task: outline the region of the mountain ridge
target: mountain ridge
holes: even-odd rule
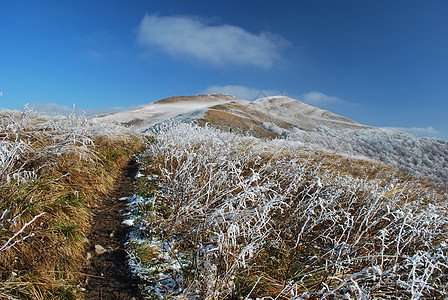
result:
[[[156,101],[128,111],[95,116],[94,119],[111,121],[123,124],[138,132],[143,132],[155,125],[160,123],[174,120],[189,121],[193,120],[203,124],[209,124],[222,130],[238,130],[242,133],[252,134],[258,137],[266,137],[271,138],[279,135],[266,128],[271,124],[288,131],[294,128],[309,131],[318,126],[326,126],[336,129],[354,129],[371,128],[344,117],[285,96],[270,96],[251,101],[244,100],[230,95],[211,94],[209,95],[179,96],[170,97]]]

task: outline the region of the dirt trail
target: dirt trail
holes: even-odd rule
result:
[[[89,257],[89,263],[84,272],[85,273],[84,286],[86,290],[84,294],[85,299],[142,299],[138,290],[138,281],[134,278],[130,278],[126,263],[127,257],[124,249],[124,245],[129,228],[122,224],[123,218],[121,211],[127,208],[126,201],[120,201],[119,198],[132,195],[133,193],[133,181],[138,170],[136,161],[130,161],[128,165],[123,169],[123,174],[115,181],[115,189],[106,197],[98,208],[93,209],[94,218],[91,232],[89,238],[89,244],[85,247]],[[106,253],[98,254],[105,251]]]

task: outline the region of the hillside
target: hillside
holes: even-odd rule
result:
[[[125,125],[137,132],[142,132],[156,124],[169,120],[176,117],[184,115],[186,116],[195,113],[201,114],[202,111],[210,107],[221,104],[233,102],[239,103],[245,101],[231,96],[217,95],[200,95],[198,96],[184,96],[172,97],[160,100],[140,107],[132,110],[96,116],[92,118],[101,121],[110,121]]]
[[[207,95],[172,97],[157,101],[133,110],[98,116],[94,119],[111,121],[126,125],[138,132],[142,132],[161,122],[172,121],[197,121],[201,123],[207,123],[224,130],[234,130],[244,133],[248,133],[260,137],[274,137],[278,135],[268,129],[271,123],[285,130],[290,130],[294,127],[305,130],[311,130],[317,126],[327,126],[338,129],[357,128],[369,128],[351,120],[303,103],[285,96],[266,97],[253,101],[248,101],[227,95],[214,94]]]
[[[294,129],[286,134],[286,139],[293,144],[298,144],[309,148],[321,150],[328,152],[342,154],[350,156],[359,156],[375,160],[407,173],[427,180],[443,188],[448,189],[448,141],[440,139],[431,138],[414,135],[396,130],[377,128],[372,128],[365,130],[338,130],[326,127],[317,127],[310,132]]]

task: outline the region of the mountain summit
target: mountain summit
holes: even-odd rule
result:
[[[254,101],[247,101],[229,95],[213,94],[211,95],[181,96],[163,99],[132,110],[96,116],[95,119],[117,122],[129,126],[136,131],[142,132],[159,123],[172,120],[181,121],[196,121],[202,124],[207,123],[215,127],[225,130],[247,133],[260,137],[275,137],[294,128],[309,131],[318,126],[324,126],[334,129],[355,129],[370,128],[349,119],[284,96],[274,96],[262,98]]]

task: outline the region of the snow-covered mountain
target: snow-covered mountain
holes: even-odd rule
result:
[[[247,101],[232,96],[214,94],[193,96],[171,97],[128,111],[96,116],[95,119],[117,122],[126,125],[139,132],[144,132],[163,122],[188,122],[193,121],[203,125],[207,124],[218,129],[264,138],[280,138],[285,143],[299,144],[303,147],[351,156],[363,157],[378,161],[412,175],[425,178],[432,183],[448,190],[448,141],[418,136],[397,131],[366,126],[349,119],[284,96],[275,96],[262,98],[255,101]]]
[[[317,126],[326,126],[336,129],[359,129],[368,127],[332,113],[284,96],[275,96],[262,98],[255,101],[247,101],[228,95],[213,94],[206,95],[171,97],[128,111],[96,116],[95,119],[111,121],[121,123],[131,127],[135,130],[142,132],[156,124],[170,120],[183,121],[195,120],[201,123],[209,123],[221,129],[233,130],[251,134],[262,137],[274,137],[278,134],[271,129],[277,127],[288,131],[294,128],[310,131]]]

